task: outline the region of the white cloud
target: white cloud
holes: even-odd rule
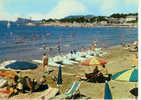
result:
[[[42,13],[32,13],[28,15],[23,16],[19,14],[21,13],[19,12],[16,13],[18,14],[11,14],[7,11],[6,10],[4,7],[5,3],[7,2],[11,2],[14,0],[0,0],[0,20],[16,20],[17,17],[21,17],[30,16],[35,20],[39,20],[45,18],[63,18],[63,17],[75,14],[83,14],[88,11],[87,10],[85,6],[81,3],[81,0],[59,0],[59,2],[55,8],[53,9],[48,13],[40,14]],[[92,0],[87,0],[88,3],[93,4],[93,3],[101,5],[99,7],[99,8],[101,11],[103,15],[107,15],[108,13],[108,15],[115,11],[115,8],[118,6],[116,5],[122,3],[122,1],[125,3],[130,4],[137,5],[138,7],[138,0]]]
[[[100,10],[102,13],[102,15],[108,15],[113,13],[113,10],[116,6],[119,1],[120,0],[95,0],[95,2],[100,4],[101,6],[100,5]]]
[[[86,8],[81,3],[76,0],[59,0],[59,2],[55,8],[51,11],[48,13],[43,14],[39,13],[32,13],[28,15],[27,14],[26,17],[28,17],[30,17],[28,16],[32,17],[33,20],[39,20],[45,18],[62,18],[69,15],[80,13],[82,13],[86,11]],[[7,2],[5,1],[12,2],[11,0],[0,0],[0,20],[16,20],[17,17],[25,17],[20,15],[21,14],[12,14],[12,15],[7,11],[5,10],[3,5]]]
[[[116,5],[119,0],[96,0],[97,3],[100,3],[98,2],[102,3],[101,9],[104,11],[110,9],[111,9],[116,6]]]
[[[83,5],[79,2],[76,0],[60,0],[60,1],[56,7],[50,12],[48,13],[46,17],[49,18],[62,18],[66,16],[78,13],[82,13],[86,11],[86,8],[83,6],[85,5]]]
[[[122,7],[121,9],[116,9],[121,6],[119,5],[123,3],[128,5],[130,5],[128,4],[135,5],[137,6],[138,4],[138,0],[96,0],[96,3],[101,3],[102,4],[100,8],[101,11],[103,15],[109,15],[113,13],[114,12],[121,12]],[[128,9],[129,11],[129,8]]]

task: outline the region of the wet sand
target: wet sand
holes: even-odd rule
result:
[[[116,46],[115,47],[109,48],[108,47],[105,51],[108,53],[104,56],[100,58],[105,59],[103,60],[107,61],[106,68],[107,68],[109,73],[114,74],[122,70],[126,69],[131,68],[132,64],[136,64],[134,63],[132,63],[128,61],[136,58],[135,54],[137,54],[137,52],[128,52],[128,50],[123,48],[124,47]],[[84,75],[84,73],[92,72],[92,67],[83,66],[79,63],[71,66],[70,65],[66,65],[62,68],[63,76],[63,83],[61,88],[60,88],[60,92],[63,93],[70,89],[74,81],[79,81],[79,77],[76,77],[81,74]],[[127,82],[121,82],[112,80],[110,81],[109,82],[109,86],[110,86],[113,98],[114,99],[131,99],[135,98],[129,91],[137,85],[137,83]],[[85,96],[92,99],[103,99],[104,97],[104,83],[94,83],[83,81],[81,81],[81,84],[79,88],[80,93]],[[54,71],[53,72],[49,74],[45,73],[44,69],[40,66],[38,68],[31,71],[24,71],[20,72],[20,75],[23,76],[29,76],[32,80],[33,78],[36,79],[38,81],[41,76],[43,75],[47,76],[47,81],[49,86],[57,88],[59,88],[59,87],[56,86],[56,80],[53,80],[53,77],[57,77],[58,68],[49,66],[49,68],[54,69]],[[31,94],[28,93],[24,94],[20,94],[13,97],[10,98],[12,99],[36,99],[39,95],[40,97],[41,92],[34,92]]]

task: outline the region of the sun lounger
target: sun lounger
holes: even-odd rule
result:
[[[50,88],[46,90],[40,95],[38,100],[42,100],[43,97],[45,100],[46,100],[50,99],[56,96],[56,95],[59,91],[59,89],[55,88],[51,88],[50,86]]]
[[[57,96],[56,98],[62,99],[64,98],[68,99],[66,98],[71,98],[78,92],[80,84],[80,82],[74,82],[70,90],[64,94]]]

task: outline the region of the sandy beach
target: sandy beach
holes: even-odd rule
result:
[[[49,87],[58,88],[60,89],[60,93],[64,93],[71,88],[72,85],[74,81],[80,81],[80,78],[77,76],[84,75],[84,73],[87,73],[92,72],[93,68],[92,67],[82,66],[79,62],[78,64],[72,65],[65,65],[62,69],[63,79],[63,83],[61,88],[57,87],[56,82],[56,80],[53,80],[53,77],[57,77],[58,69],[57,67],[48,66],[49,69],[53,69],[54,71],[49,74],[45,73],[45,70],[39,65],[40,66],[36,69],[27,71],[22,71],[20,72],[20,76],[29,76],[32,80],[33,78],[37,80],[37,82],[40,78],[40,77],[44,75],[47,76],[47,80]],[[136,58],[136,56],[137,52],[130,52],[126,49],[120,46],[116,46],[114,47],[108,48],[103,51],[106,51],[108,53],[102,57],[100,57],[106,61],[107,61],[106,68],[107,68],[109,73],[114,74],[125,69],[131,68],[133,67],[131,67],[134,63],[138,68],[137,63],[128,62],[131,60]],[[136,85],[137,87],[137,83],[133,82],[124,82],[112,80],[110,81],[109,82],[109,86],[110,86],[113,98],[114,99],[131,99],[135,98],[129,91],[135,87]],[[81,84],[79,88],[80,94],[81,94],[87,97],[84,98],[97,99],[103,99],[104,97],[104,91],[105,83],[94,83],[85,81],[81,81]],[[34,92],[31,94],[28,93],[16,95],[10,98],[11,99],[35,99],[39,97],[43,92]]]

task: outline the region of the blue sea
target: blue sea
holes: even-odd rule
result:
[[[48,55],[51,56],[57,55],[56,45],[61,43],[62,47],[61,49],[63,49],[67,54],[73,48],[77,49],[83,47],[87,47],[91,45],[95,39],[98,40],[98,47],[102,47],[102,44],[105,43],[108,47],[118,45],[122,42],[121,35],[122,33],[125,41],[129,41],[132,42],[136,40],[137,40],[138,34],[138,29],[136,28],[96,28],[68,27],[47,26],[27,26],[15,24],[13,24],[9,27],[7,27],[7,24],[0,24],[0,61],[6,59],[25,60],[37,59],[41,59],[43,53],[42,46],[43,43],[47,43],[46,44],[48,48],[54,48],[49,52],[48,50]],[[17,43],[17,41],[21,41],[24,40],[24,43]],[[6,44],[1,42],[6,41]]]

